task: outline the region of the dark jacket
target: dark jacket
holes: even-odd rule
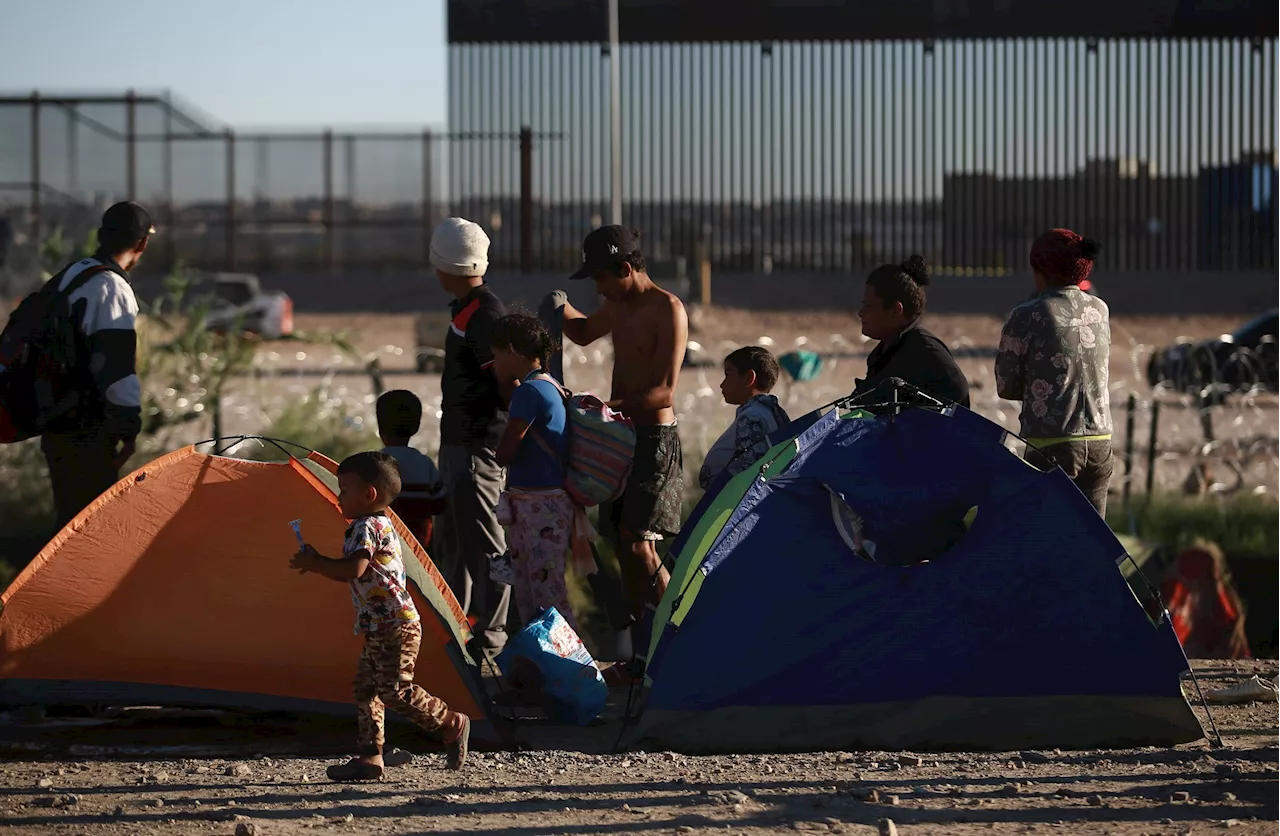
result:
[[[946,345],[936,336],[921,326],[917,320],[893,340],[881,342],[870,354],[867,361],[867,378],[855,381],[854,395],[873,390],[888,378],[897,377],[925,393],[944,402],[957,403],[967,408],[970,404],[968,383]]]
[[[493,360],[490,339],[494,324],[507,312],[502,303],[486,284],[481,284],[462,299],[451,303],[451,321],[446,341],[442,388],[441,445],[468,445],[478,443],[489,449],[495,449],[505,429],[506,413],[500,400],[498,384],[492,370]]]

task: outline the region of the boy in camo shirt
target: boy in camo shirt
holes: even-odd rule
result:
[[[346,533],[342,558],[325,558],[307,544],[292,558],[290,565],[302,573],[313,572],[336,581],[349,583],[356,612],[355,632],[366,636],[353,691],[357,707],[359,755],[354,760],[328,768],[328,776],[334,781],[377,780],[384,771],[385,706],[389,706],[428,732],[440,732],[446,744],[448,769],[461,770],[466,758],[471,722],[466,715],[450,710],[443,701],[414,684],[414,670],[422,636],[421,620],[411,597],[397,537],[386,510],[400,492],[400,477],[394,458],[383,452],[364,452],[346,458],[338,468],[339,503],[342,514],[352,522]]]

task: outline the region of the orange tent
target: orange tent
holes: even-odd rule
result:
[[[108,702],[216,705],[264,709],[348,711],[361,638],[353,634],[354,613],[347,587],[315,575],[300,575],[287,565],[298,544],[288,522],[301,518],[303,536],[323,553],[338,552],[346,526],[331,486],[337,464],[317,453],[276,464],[208,454],[189,446],[155,460],[117,483],[63,529],[0,596],[0,701],[7,703]],[[488,705],[476,666],[464,649],[471,635],[458,602],[413,535],[394,517],[425,632],[417,667],[417,682],[454,708],[484,721]]]

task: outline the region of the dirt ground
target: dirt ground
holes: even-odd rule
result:
[[[609,753],[620,727],[615,717],[584,729],[531,725],[517,731],[525,751],[474,752],[468,769],[456,775],[403,728],[392,729],[392,742],[423,755],[371,785],[335,785],[324,780],[324,768],[341,757],[354,724],[199,714],[165,722],[159,712],[146,719],[20,723],[10,715],[0,737],[9,759],[0,766],[0,828],[12,834],[408,834],[412,833],[609,834],[756,833],[790,831],[917,836],[1048,833],[1168,836],[1217,833],[1274,834],[1277,829],[1277,705],[1265,703],[1213,709],[1226,745],[1220,749],[1205,741],[1178,747],[1075,752],[939,753],[860,752],[757,756],[688,757],[667,752]],[[1258,672],[1274,677],[1276,662],[1196,662],[1203,688],[1221,687]]]

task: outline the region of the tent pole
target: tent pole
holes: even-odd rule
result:
[[[1213,733],[1216,740],[1216,747],[1220,748],[1225,745],[1223,741],[1211,711],[1204,696],[1193,666],[1188,659],[1188,669],[1190,673],[1202,706],[1208,716]]]

